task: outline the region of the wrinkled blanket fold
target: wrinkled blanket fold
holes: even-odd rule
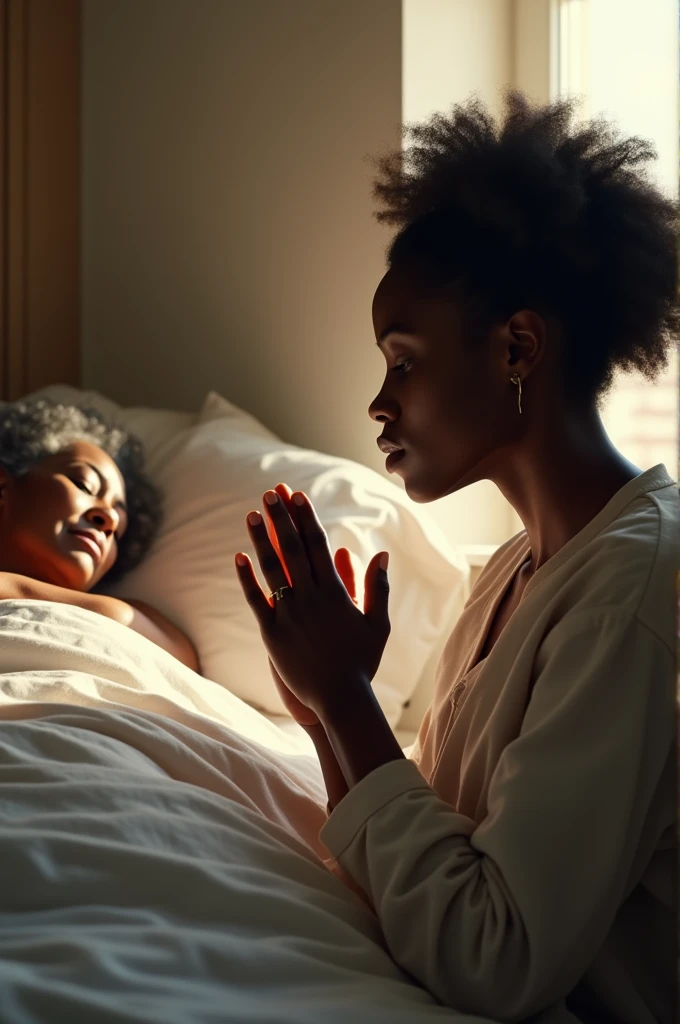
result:
[[[386,952],[374,914],[323,862],[328,856],[318,838],[327,799],[318,763],[302,745],[217,684],[204,679],[134,632],[93,613],[52,603],[0,601],[0,1021],[4,1024],[85,1024],[271,1022],[346,1024],[481,1020],[442,1008],[398,969]]]

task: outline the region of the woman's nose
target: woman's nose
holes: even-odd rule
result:
[[[395,403],[389,399],[384,394],[382,389],[369,406],[368,411],[369,417],[377,422],[391,422],[398,418],[398,410]]]
[[[118,522],[118,517],[116,511],[103,506],[99,506],[89,510],[85,517],[95,526],[104,532],[115,532]]]

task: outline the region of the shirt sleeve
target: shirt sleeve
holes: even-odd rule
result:
[[[637,621],[590,613],[587,620],[562,621],[543,642],[538,674],[519,736],[504,749],[490,782],[487,815],[479,826],[436,796],[412,762],[397,761],[383,765],[364,779],[340,802],[321,831],[321,840],[367,895],[375,909],[393,959],[447,1006],[505,1021],[518,1021],[565,998],[591,965],[635,879],[631,881],[646,816],[674,740],[673,655],[660,639]]]

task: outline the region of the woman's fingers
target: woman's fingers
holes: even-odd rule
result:
[[[387,572],[389,557],[388,552],[381,552],[372,558],[367,568],[365,579],[364,614],[380,637],[386,642],[391,630],[388,608],[389,598],[389,584]]]
[[[342,547],[335,552],[334,559],[335,567],[352,601],[357,605],[356,577],[350,551],[346,548]]]
[[[311,581],[311,570],[303,543],[287,509],[284,499],[274,490],[268,490],[264,496],[264,506],[275,535],[276,546],[267,535],[267,543],[277,561],[281,573],[288,577],[293,588],[305,589]],[[265,568],[258,549],[258,556],[264,572]],[[263,556],[267,555],[266,546],[263,542]]]
[[[261,629],[264,630],[270,625],[273,614],[273,610],[266,595],[263,591],[257,578],[250,558],[245,553],[238,553],[235,557],[236,571],[246,600],[253,610]]]
[[[292,501],[297,507],[297,527],[304,542],[304,546],[314,579],[320,584],[339,584],[338,576],[328,542],[327,536],[308,497],[302,492],[293,492]]]
[[[256,511],[251,511],[246,518],[247,528],[257,556],[258,561],[266,582],[272,592],[282,587],[290,584],[280,558],[269,536],[262,515]]]
[[[276,485],[274,489],[284,501],[288,507],[290,500],[292,496],[292,490],[286,483],[281,483]]]
[[[291,578],[280,548],[278,538],[271,519],[266,522],[270,539],[282,564],[289,585],[291,585]],[[274,489],[283,502],[294,523],[295,519],[293,512],[293,507],[291,501],[292,492],[289,486],[285,484],[278,484]]]
[[[286,484],[280,483],[274,490],[264,493],[264,507],[267,513],[267,522],[261,526],[249,523],[249,528],[263,573],[272,590],[287,584],[293,587],[305,587],[309,582],[338,584],[339,578],[356,604],[356,580],[350,553],[347,549],[339,549],[335,563],[331,553],[326,534],[309,499],[303,492],[292,492]]]
[[[282,483],[276,485],[275,490],[282,500],[287,511],[295,527],[306,554],[308,556],[303,535],[300,533],[299,512],[299,507],[292,502],[292,491],[288,485]],[[270,536],[284,565],[284,569],[287,569],[276,537],[276,533],[272,525]],[[307,559],[309,564],[309,557]]]

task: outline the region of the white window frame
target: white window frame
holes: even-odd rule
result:
[[[576,94],[581,98],[580,114],[584,119],[596,112],[591,109],[589,72],[591,39],[590,34],[591,3],[598,0],[515,0],[514,14],[513,63],[512,84],[538,103],[552,102],[565,93]],[[676,382],[678,370],[677,350],[671,357],[669,373],[661,383],[667,388],[669,379]],[[626,452],[626,439],[617,435],[608,421],[605,403],[605,422],[614,442]],[[678,444],[667,468],[671,474],[678,472]],[[522,528],[522,523],[514,510],[510,510],[513,532]],[[648,403],[649,395],[639,389],[640,409]],[[620,387],[632,390],[631,382],[636,378],[628,378]],[[610,404],[620,401],[617,393]],[[635,451],[633,444],[629,450]]]

